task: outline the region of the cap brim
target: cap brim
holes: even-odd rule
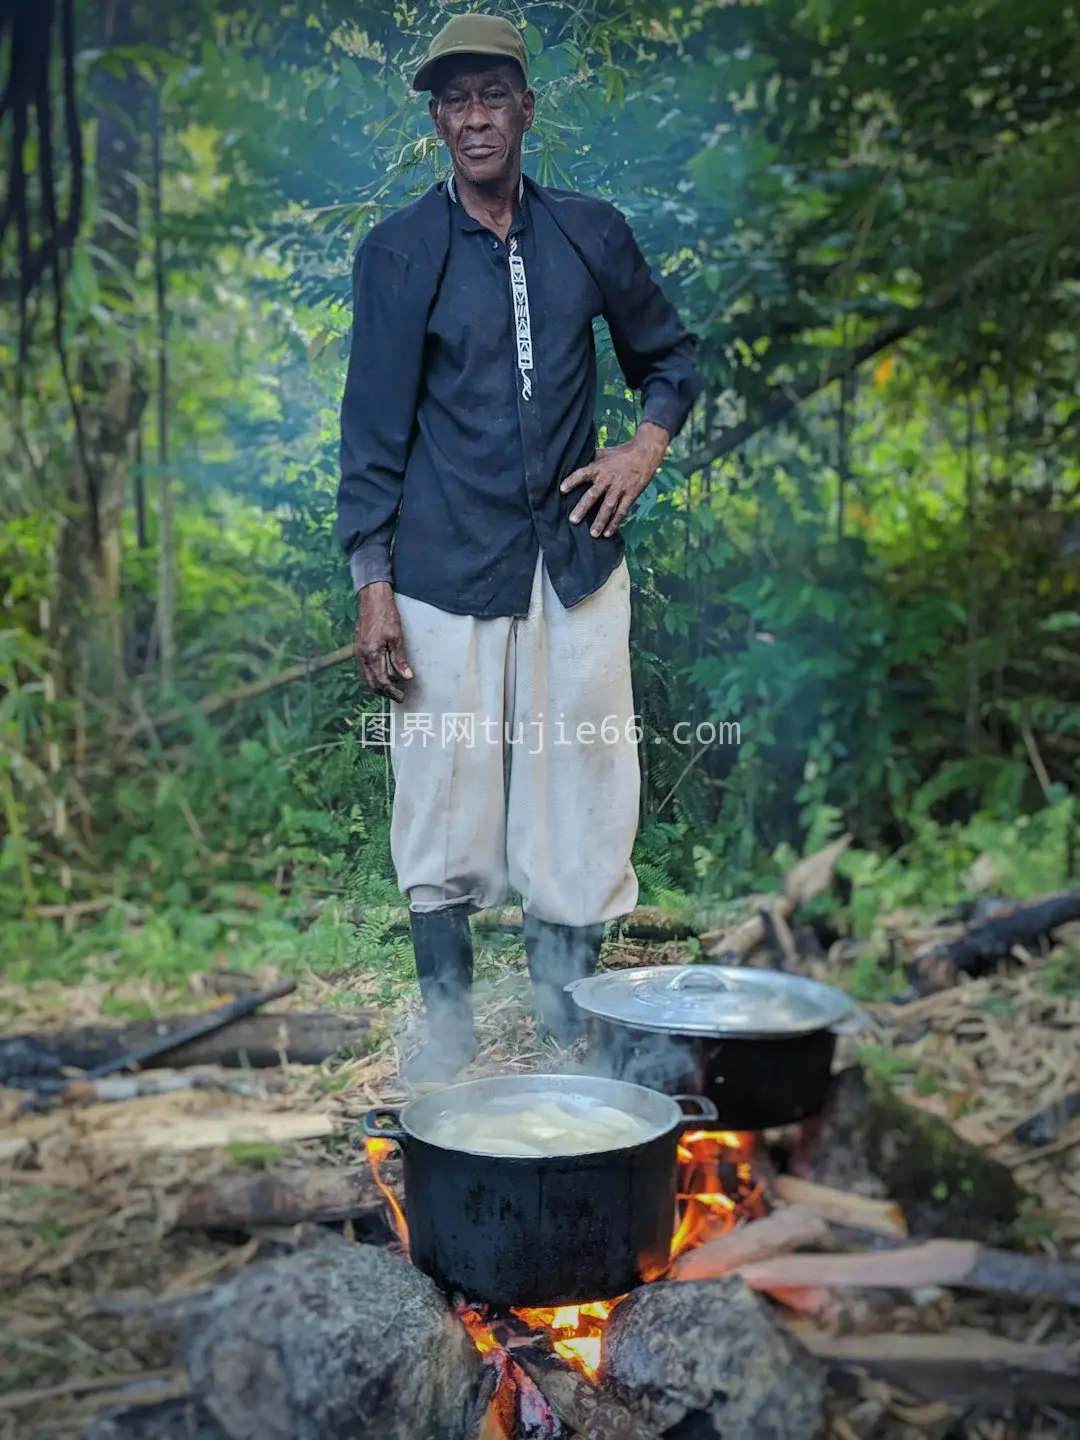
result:
[[[424,62],[415,74],[412,82],[415,92],[430,91],[432,79],[436,70],[444,61],[475,56],[490,59],[499,59],[517,65],[528,78],[519,58],[501,49],[479,47],[473,44],[459,48],[450,48],[437,57]]]

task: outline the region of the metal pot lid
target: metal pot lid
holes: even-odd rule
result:
[[[652,1031],[711,1037],[763,1038],[810,1033],[832,1027],[854,1007],[845,993],[805,977],[754,968],[690,965],[681,967],[657,966],[613,971],[576,981],[566,987],[580,1008],[597,1017]]]

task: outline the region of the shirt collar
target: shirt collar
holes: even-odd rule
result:
[[[453,172],[451,172],[447,186],[448,193],[453,203],[458,203],[455,179]],[[524,187],[524,178],[523,175],[519,177],[518,200],[521,201],[523,197]]]

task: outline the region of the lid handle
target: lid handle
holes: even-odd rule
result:
[[[729,982],[715,972],[702,968],[695,971],[696,967],[691,967],[671,980],[668,988],[674,991],[697,990],[714,992],[729,992],[732,988]]]

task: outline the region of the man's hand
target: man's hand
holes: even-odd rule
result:
[[[578,524],[601,501],[591,527],[592,536],[610,538],[616,534],[632,505],[649,484],[663,460],[670,438],[661,427],[648,422],[640,425],[632,440],[618,447],[600,450],[591,463],[574,472],[561,483],[560,490],[564,494],[585,484],[590,486],[570,515],[571,523]]]
[[[354,649],[358,669],[366,685],[372,692],[400,703],[405,697],[401,682],[414,678],[405,655],[402,627],[391,585],[384,581],[363,587],[357,596],[357,621]]]

